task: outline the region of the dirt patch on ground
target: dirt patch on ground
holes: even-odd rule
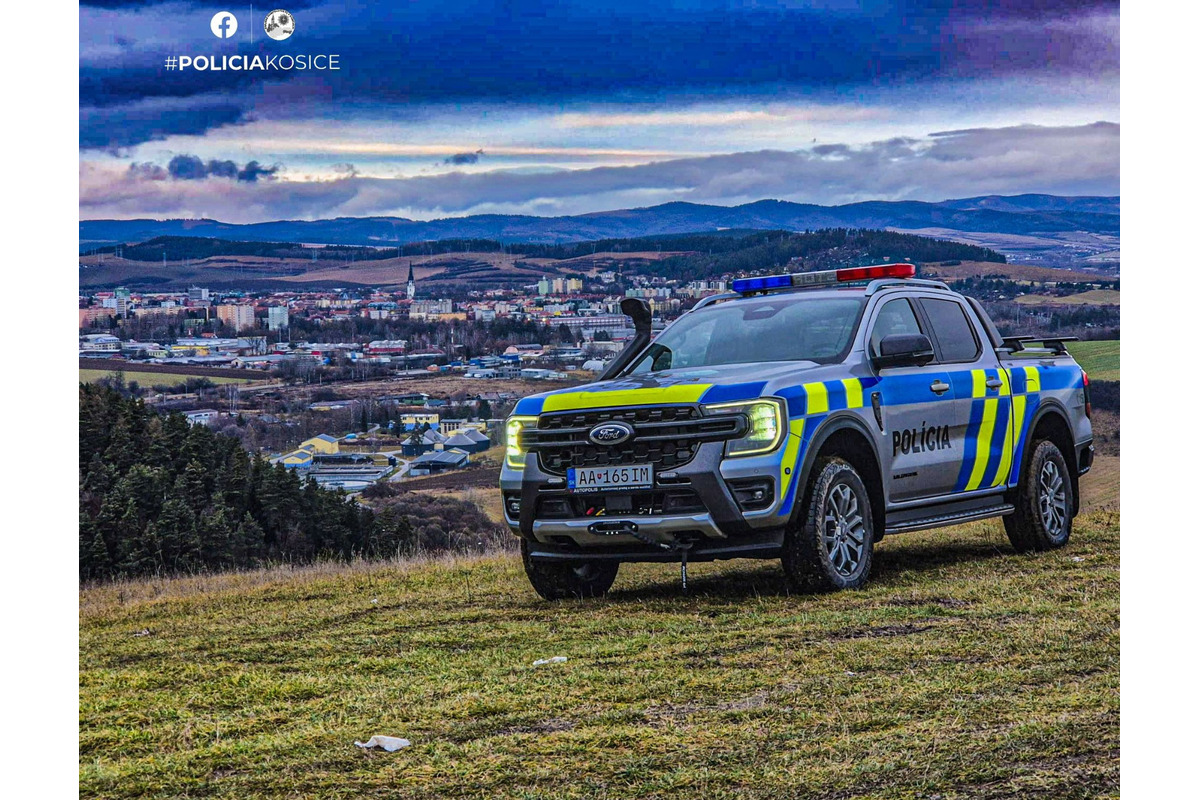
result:
[[[863,628],[849,628],[831,632],[827,638],[834,640],[870,639],[913,635],[927,631],[936,626],[932,624],[920,625],[912,623],[902,623],[902,624],[878,626]]]
[[[920,607],[928,605],[935,605],[945,608],[964,608],[970,605],[968,602],[950,598],[935,597],[931,598],[893,598],[886,601],[885,605],[889,606],[910,607]]]

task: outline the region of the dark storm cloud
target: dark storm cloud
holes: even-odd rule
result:
[[[484,151],[480,149],[473,152],[457,153],[450,156],[443,160],[442,164],[451,165],[462,165],[477,164]]]
[[[255,182],[260,178],[272,178],[280,168],[278,165],[267,167],[261,165],[256,161],[250,161],[241,170],[237,172],[237,179],[240,181]]]
[[[323,181],[273,181],[255,184],[225,181],[191,182],[184,190],[132,174],[116,182],[101,174],[82,180],[81,207],[88,218],[135,215],[212,217],[234,222],[381,214],[407,210],[430,214],[456,214],[497,207],[523,212],[548,202],[568,210],[575,198],[611,197],[613,207],[629,204],[645,205],[647,197],[725,204],[772,198],[831,204],[870,199],[942,200],[950,197],[1037,192],[1071,195],[1110,195],[1119,192],[1119,126],[1108,122],[1090,125],[1062,127],[1017,126],[1008,128],[947,131],[930,137],[893,139],[860,146],[845,145],[798,151],[769,150],[673,160],[628,167],[603,167],[533,174],[502,170],[474,173],[457,172],[397,179],[349,177]]]
[[[676,2],[510,0],[506,2],[415,0],[396,4],[316,4],[297,15],[298,33],[284,44],[245,38],[226,48],[229,53],[329,52],[342,54],[343,70],[319,75],[330,103],[366,103],[399,110],[421,104],[466,100],[532,102],[620,96],[630,100],[695,99],[717,95],[803,96],[833,88],[907,86],[946,78],[997,77],[1029,73],[1063,78],[1116,70],[1116,3],[1109,2],[1036,3],[1032,0],[837,3],[829,1],[775,5],[724,0]],[[298,81],[295,74],[167,72],[162,59],[172,52],[212,53],[215,41],[206,26],[210,5],[100,2],[82,10],[81,29],[81,106],[92,111],[81,116],[82,147],[121,147],[179,132],[197,132],[257,115],[290,113],[285,104],[270,105],[278,86]],[[126,106],[170,98],[181,115],[163,122],[136,116],[121,118]],[[188,107],[187,99],[220,93],[226,104]],[[117,35],[134,44],[114,45]]]
[[[245,182],[254,182],[261,178],[271,178],[281,169],[278,165],[266,167],[253,160],[240,169],[235,162],[228,160],[210,160],[206,162],[194,155],[180,154],[173,157],[168,164],[165,171],[171,178],[178,180],[200,180],[211,177],[216,178],[234,179]],[[131,172],[141,176],[149,176],[159,174],[150,170],[162,169],[149,164],[136,164],[136,170],[131,167]]]

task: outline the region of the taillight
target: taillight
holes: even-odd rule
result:
[[[1092,415],[1092,409],[1090,399],[1090,380],[1086,371],[1081,370],[1083,378],[1084,399],[1085,413],[1086,417],[1090,420]]]

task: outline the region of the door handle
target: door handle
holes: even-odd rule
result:
[[[931,391],[939,395],[943,394],[951,388],[950,385],[940,380],[935,380],[930,386]]]
[[[1003,386],[1003,382],[999,378],[994,378],[986,381],[985,385],[989,389],[998,389]]]

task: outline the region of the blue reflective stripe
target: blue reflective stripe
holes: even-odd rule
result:
[[[964,441],[964,453],[959,475],[955,485],[955,491],[962,492],[969,481],[974,465],[976,453],[976,442],[982,422],[985,399],[972,400],[970,417]]]
[[[847,408],[847,397],[845,385],[839,381],[824,382],[827,389],[828,403],[829,411]]]
[[[761,396],[767,381],[760,381],[727,385],[725,386],[715,385],[708,389],[700,399],[701,403],[706,404],[738,401],[755,399]]]
[[[513,413],[517,415],[536,415],[540,414],[544,403],[544,398],[528,397],[520,400],[517,404]]]
[[[940,398],[930,392],[930,386],[932,382],[945,375],[941,373],[926,373],[889,376],[882,380],[878,387],[881,392],[881,401],[884,406],[891,406],[933,402],[950,399],[949,395],[944,395]]]
[[[1021,394],[1026,393],[1028,384],[1026,372],[1022,369],[1009,370],[1009,374],[1012,394]]]
[[[1083,388],[1082,371],[1076,366],[1058,366],[1039,369],[1042,391]]]

